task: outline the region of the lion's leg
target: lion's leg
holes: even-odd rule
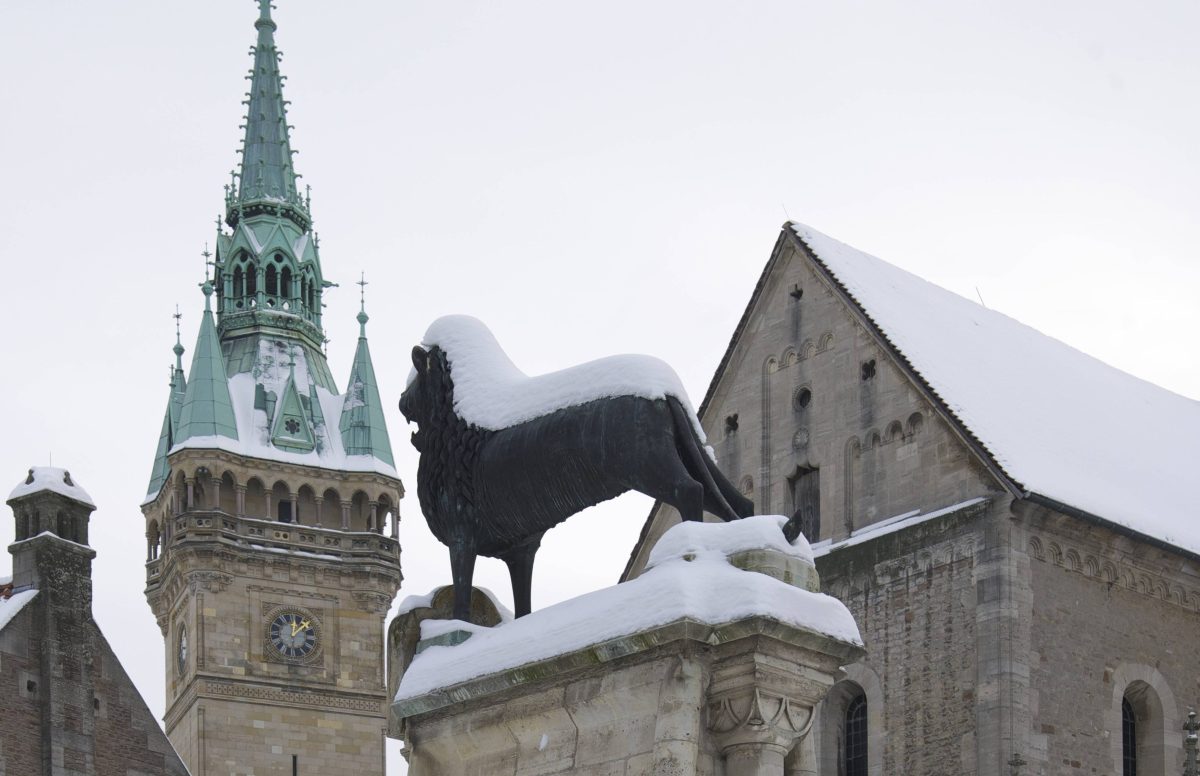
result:
[[[672,489],[673,498],[668,500],[679,511],[683,521],[702,521],[704,509],[704,488],[702,484],[690,479],[676,481]]]
[[[521,617],[531,612],[531,597],[532,571],[536,553],[540,546],[540,542],[543,534],[539,533],[523,544],[501,557],[508,567],[512,585],[515,613],[516,617]]]
[[[473,547],[463,540],[459,539],[454,541],[449,547],[454,589],[454,619],[469,621],[473,574],[476,558],[476,554]]]

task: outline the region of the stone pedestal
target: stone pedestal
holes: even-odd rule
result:
[[[752,588],[773,595],[757,612],[719,622],[713,617],[685,616],[614,638],[599,640],[551,656],[458,680],[476,658],[495,664],[497,651],[520,651],[531,638],[558,639],[591,627],[587,615],[601,609],[607,595],[628,595],[627,584],[575,599],[494,629],[480,629],[462,645],[425,648],[424,655],[441,651],[432,660],[415,659],[409,671],[427,673],[402,681],[392,712],[391,730],[404,738],[411,776],[462,776],[466,774],[584,774],[594,776],[785,776],[785,759],[809,733],[815,706],[842,674],[840,667],[863,656],[852,620],[838,602],[809,590],[816,587],[815,572],[794,573],[794,562],[763,551],[760,559],[728,556],[727,575],[756,574]],[[664,592],[677,591],[694,555],[680,557]],[[811,604],[815,627],[801,627],[796,607]],[[696,563],[701,586],[716,578]],[[478,638],[474,651],[456,661],[452,650],[465,650]],[[850,630],[828,626],[844,614]],[[757,560],[765,560],[763,572],[774,579],[758,577]],[[790,611],[772,616],[773,601]],[[608,623],[597,620],[595,630],[602,633]],[[545,628],[536,627],[539,615],[545,615]]]

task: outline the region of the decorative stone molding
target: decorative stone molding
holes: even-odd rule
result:
[[[287,598],[307,598],[328,601],[336,603],[339,599],[336,595],[308,590],[304,590],[295,588],[288,588],[272,587],[252,584],[247,586],[247,590],[254,592],[259,593],[281,596]]]
[[[1200,611],[1200,589],[1187,589],[1177,581],[1126,563],[1111,560],[1069,545],[1058,539],[1047,539],[1033,534],[1028,540],[1028,553],[1034,559],[1060,568],[1067,572],[1080,574],[1086,578],[1112,586],[1116,585],[1129,591],[1176,605],[1188,611]]]
[[[257,700],[288,706],[298,705],[336,710],[357,711],[373,714],[380,714],[384,703],[383,697],[350,697],[306,690],[301,692],[256,685],[206,680],[200,693],[214,696]]]
[[[753,686],[736,695],[728,694],[719,698],[710,698],[708,703],[709,727],[721,749],[749,744],[781,746],[787,752],[795,741],[807,734],[813,722],[812,706],[803,701],[772,693]]]
[[[222,573],[204,570],[188,572],[186,576],[187,583],[192,593],[196,593],[201,590],[209,592],[220,593],[232,583],[233,577]]]
[[[391,601],[390,597],[381,593],[365,591],[355,591],[352,595],[361,610],[377,614],[386,615],[390,607]]]

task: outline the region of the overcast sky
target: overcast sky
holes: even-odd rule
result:
[[[276,14],[297,167],[311,187],[325,275],[342,285],[326,294],[330,362],[343,387],[353,353],[359,271],[366,272],[370,340],[401,477],[412,494],[401,504],[405,596],[449,581],[446,552],[428,533],[415,498],[416,457],[396,406],[414,345],[436,315],[465,311],[486,321],[518,365],[533,374],[616,352],[648,352],[671,362],[699,402],[786,217],[793,218],[1020,320],[1127,371],[1192,398],[1200,397],[1196,355],[1200,179],[1200,6],[1193,2],[758,2],[510,2],[280,0]],[[167,395],[175,303],[180,304],[189,364],[201,308],[202,251],[211,238],[236,150],[256,7],[250,0],[0,3],[0,252],[7,290],[1,310],[0,477],[16,483],[30,464],[66,465],[100,505],[92,520],[96,617],[156,715],[163,712],[163,643],[144,598],[142,502]],[[631,494],[549,533],[534,579],[534,608],[616,581],[649,508],[648,499]],[[476,580],[511,600],[500,562],[483,560]],[[0,544],[12,540],[12,520],[0,519]]]

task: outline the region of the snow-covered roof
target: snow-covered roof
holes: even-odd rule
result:
[[[176,442],[156,460],[156,471],[165,469],[165,456],[182,449],[216,449],[253,458],[355,472],[371,472],[399,478],[394,465],[376,456],[392,454],[382,416],[374,426],[371,441],[378,455],[347,454],[344,434],[338,426],[348,401],[360,400],[362,393],[337,394],[319,385],[314,370],[322,365],[310,364],[308,351],[300,347],[290,347],[286,341],[275,338],[260,338],[253,359],[253,368],[225,377],[232,424],[229,434],[189,435]],[[303,404],[302,419],[315,444],[311,450],[287,449],[276,444],[278,440],[273,432],[285,408],[289,382]],[[157,497],[164,476],[152,476],[145,503]],[[372,384],[371,402],[379,403],[378,389]],[[164,435],[168,430],[169,417],[164,420]]]
[[[271,425],[274,418],[269,418],[265,410],[255,407],[256,383],[263,383],[267,390],[281,396],[288,372],[283,368],[281,379],[266,371],[260,372],[258,379],[251,373],[238,374],[229,379],[229,388],[237,424],[238,440],[222,436],[192,437],[172,448],[171,452],[186,448],[219,449],[248,457],[348,471],[374,472],[393,477],[398,476],[394,467],[370,455],[347,455],[344,451],[341,433],[329,419],[341,417],[344,397],[308,383],[308,391],[301,387],[307,382],[302,376],[302,367],[298,361],[296,369],[298,389],[311,399],[315,393],[324,421],[314,429],[319,440],[318,447],[310,452],[295,452],[281,449],[271,444]]]
[[[1192,552],[1200,554],[1200,531],[1195,523],[1194,488],[1196,463],[1200,460],[1200,403],[1129,375],[1005,315],[978,304],[800,224],[790,224],[794,233],[870,319],[879,331],[1011,480],[1027,491]]]
[[[511,361],[485,324],[470,315],[451,315],[437,319],[429,327],[423,340],[424,347],[438,346],[446,353],[452,369],[456,410],[464,420],[479,427],[494,430],[506,428],[569,407],[608,397],[629,395],[655,399],[675,396],[687,410],[702,442],[705,436],[679,377],[668,364],[652,356],[633,354],[610,356],[543,375],[529,377]],[[409,384],[415,377],[415,370],[409,375]]]
[[[740,570],[728,562],[726,554],[745,549],[776,548],[811,564],[811,551],[803,539],[790,546],[782,538],[783,517],[763,516],[725,523],[688,523],[675,526],[662,537],[667,549],[691,547],[696,551],[673,555],[665,549],[654,566],[636,579],[571,599],[493,628],[484,628],[458,622],[423,621],[422,636],[428,638],[454,628],[473,631],[470,639],[455,646],[429,646],[416,656],[402,679],[395,698],[397,702],[476,678],[541,661],[684,619],[716,626],[755,616],[764,616],[856,645],[862,644],[857,626],[844,604],[829,596],[798,588],[758,572]],[[779,542],[762,540],[770,531],[780,535]]]
[[[34,589],[30,589],[12,594],[9,598],[0,597],[0,631],[2,631],[7,625],[37,594],[38,590]]]
[[[9,494],[8,500],[14,499],[44,490],[53,492],[65,496],[83,504],[95,508],[95,504],[88,493],[72,479],[68,471],[61,468],[45,466],[47,467],[32,467],[26,478],[19,483]]]

